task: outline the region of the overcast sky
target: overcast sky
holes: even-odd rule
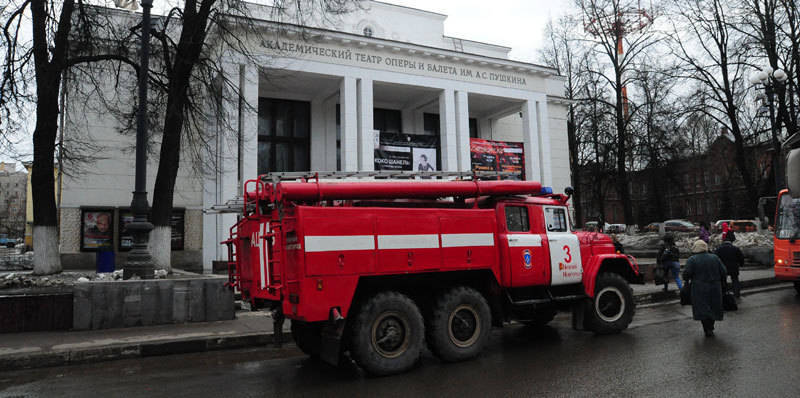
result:
[[[491,1],[479,0],[383,0],[387,2],[449,15],[445,22],[445,35],[512,47],[511,58],[522,61],[532,62],[537,59],[536,51],[542,44],[544,28],[548,20],[564,14],[572,4],[572,0],[497,0]]]
[[[528,62],[537,62],[537,49],[542,47],[544,28],[548,20],[564,14],[572,4],[572,0],[497,0],[491,1],[475,0],[383,0],[386,2],[441,13],[449,16],[445,21],[445,35],[512,47],[511,58],[517,60]],[[21,143],[20,148],[21,152],[31,152],[29,139]],[[10,160],[6,154],[0,153],[0,161]],[[167,0],[155,0],[157,5]]]

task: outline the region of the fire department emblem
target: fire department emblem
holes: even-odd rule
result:
[[[529,270],[532,266],[532,256],[530,250],[526,249],[524,249],[522,255],[523,253],[523,258],[524,268]]]

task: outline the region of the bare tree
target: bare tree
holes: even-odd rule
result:
[[[746,58],[735,30],[731,28],[730,8],[726,1],[720,0],[673,0],[676,22],[673,27],[673,55],[683,64],[680,77],[698,83],[702,88],[689,98],[694,104],[694,111],[704,114],[716,121],[733,135],[735,147],[735,161],[745,189],[748,203],[755,208],[758,197],[758,191],[746,153],[746,138],[740,123],[740,113],[745,96],[746,84],[744,76],[746,65]]]
[[[629,224],[633,224],[633,210],[627,173],[628,169],[629,140],[628,127],[630,111],[626,90],[631,78],[627,72],[633,69],[635,63],[647,49],[659,41],[650,29],[651,16],[637,8],[639,3],[625,0],[578,0],[577,4],[586,24],[586,28],[594,37],[592,41],[596,50],[608,64],[608,74],[602,69],[593,70],[599,77],[607,81],[614,93],[614,101],[604,102],[614,110],[616,137],[615,141],[616,167],[616,183],[617,191],[622,200],[625,222]]]
[[[567,79],[564,92],[565,98],[571,102],[568,107],[567,122],[567,132],[572,186],[576,188],[573,201],[576,222],[581,223],[583,219],[581,199],[583,194],[579,188],[583,164],[580,158],[580,147],[585,144],[581,139],[578,129],[577,111],[578,101],[585,88],[587,73],[581,70],[582,63],[586,55],[585,43],[577,39],[575,30],[576,22],[573,17],[565,16],[556,21],[550,21],[546,28],[547,46],[541,50],[540,56],[545,64],[554,68]]]
[[[36,108],[36,121],[33,136],[33,160],[31,180],[34,215],[33,238],[36,245],[34,255],[34,274],[47,274],[60,272],[61,268],[58,246],[58,220],[55,196],[54,166],[59,116],[59,95],[62,85],[62,76],[70,67],[85,63],[103,61],[126,61],[127,57],[108,51],[95,36],[97,32],[93,27],[100,25],[92,18],[97,15],[86,12],[87,7],[83,0],[48,1],[44,0],[15,0],[3,7],[1,24],[3,28],[4,60],[2,79],[0,83],[0,112],[9,119],[18,116],[28,103],[33,102]],[[27,24],[27,18],[32,29],[29,42],[23,31]],[[83,26],[80,38],[75,38],[73,28],[77,24]],[[71,52],[76,46],[81,51]]]

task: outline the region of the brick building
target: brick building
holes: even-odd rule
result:
[[[651,222],[659,222],[668,219],[687,219],[694,222],[706,221],[710,223],[720,219],[736,218],[751,219],[756,217],[755,204],[748,203],[745,188],[735,161],[735,146],[731,136],[722,133],[704,153],[675,160],[660,168],[651,168],[628,173],[630,191],[632,199],[634,221],[626,223],[643,226]],[[590,167],[584,167],[583,178],[579,185],[582,190],[583,222],[603,219],[608,223],[625,223],[622,201],[610,178],[600,181]],[[747,154],[758,190],[761,194],[774,193],[774,178],[772,172],[772,149],[768,142],[746,147]]]

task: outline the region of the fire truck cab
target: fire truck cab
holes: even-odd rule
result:
[[[244,212],[225,244],[229,245],[229,282],[253,308],[268,308],[292,320],[292,334],[300,350],[334,364],[346,353],[370,374],[384,375],[407,371],[418,361],[424,343],[442,361],[459,361],[478,355],[486,343],[491,327],[514,321],[541,326],[551,321],[559,310],[572,311],[573,327],[603,334],[621,332],[631,323],[635,307],[629,283],[642,281],[635,258],[616,253],[611,239],[607,235],[574,231],[569,220],[568,195],[554,193],[537,182],[461,180],[457,181],[422,180],[350,182],[272,182],[268,176],[245,184]]]

